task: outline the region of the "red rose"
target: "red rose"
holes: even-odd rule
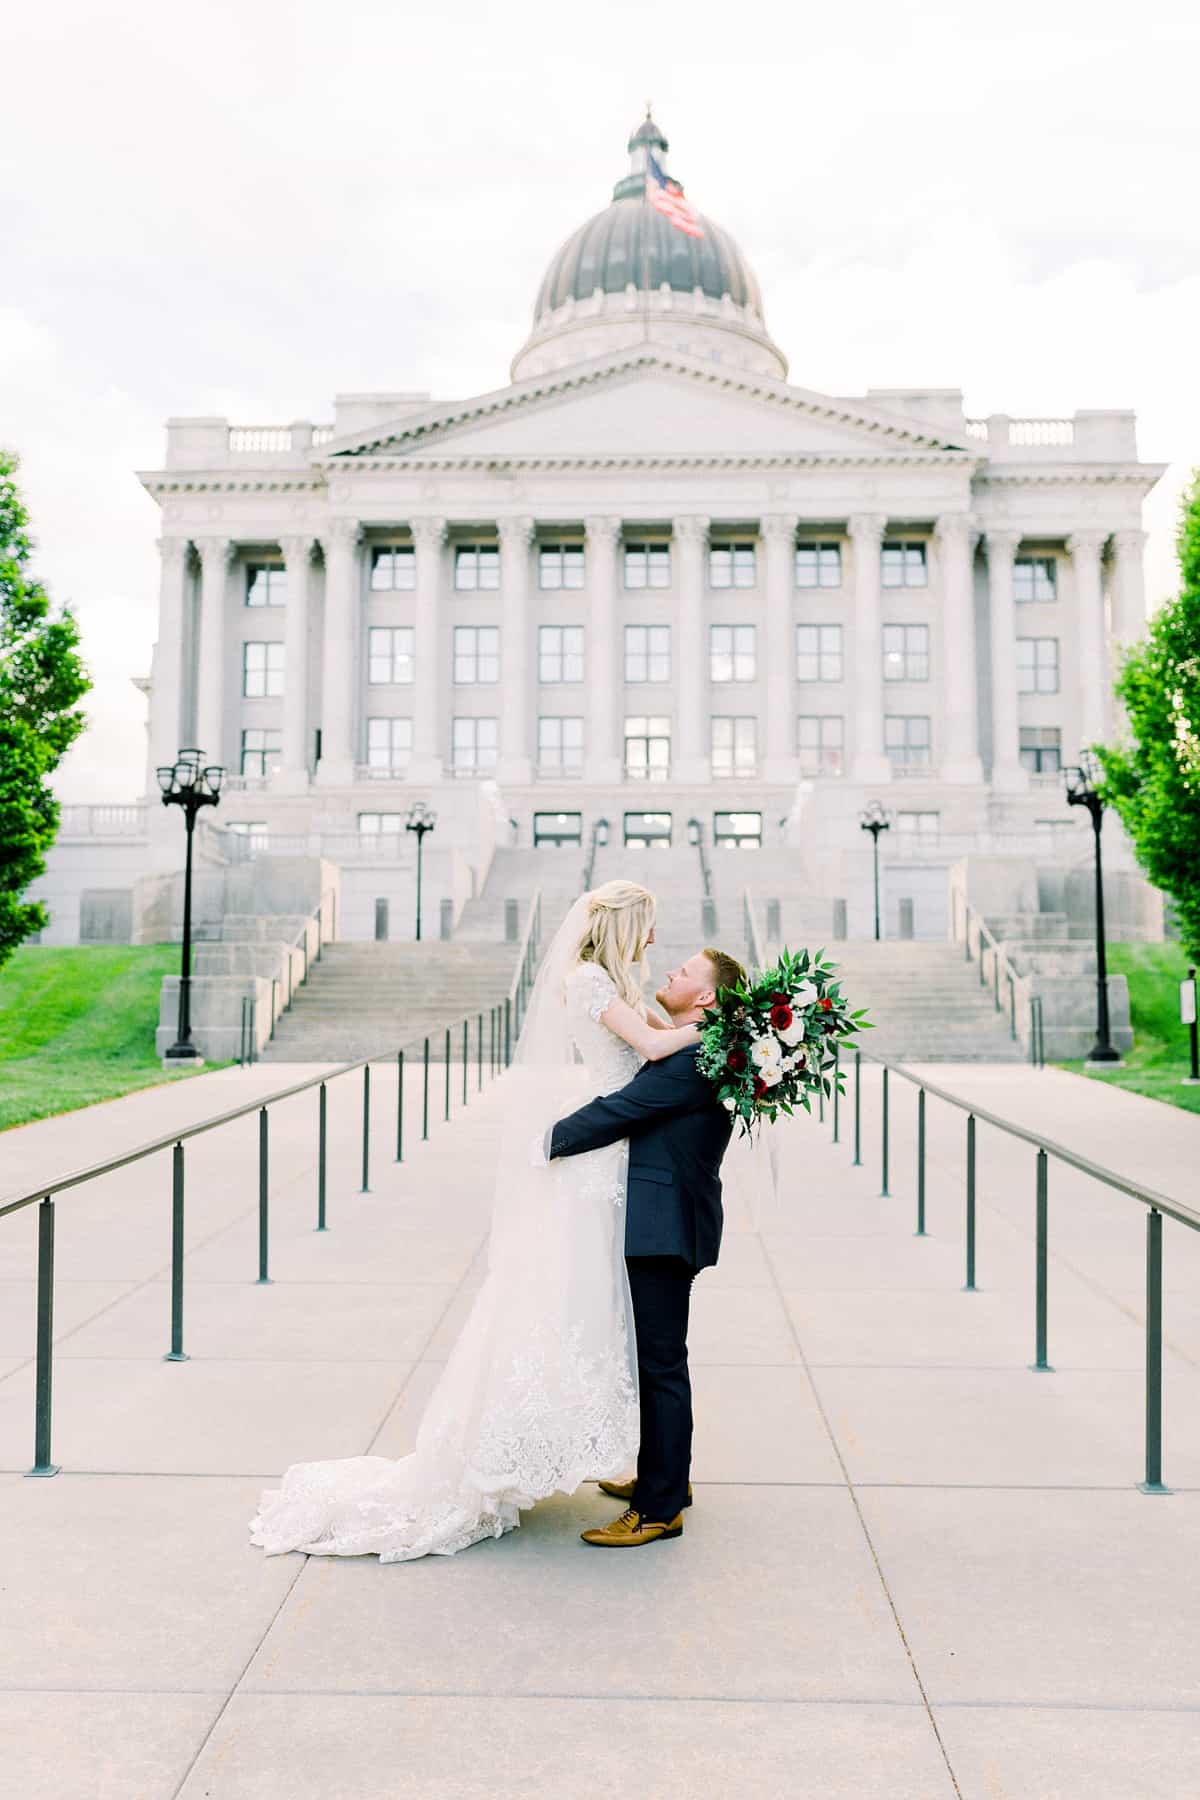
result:
[[[727,1068],[735,1073],[741,1073],[746,1067],[746,1055],[742,1050],[734,1048],[728,1052],[726,1060]]]
[[[826,996],[819,999],[818,1004],[822,1010],[829,1011],[833,1009],[833,1003],[832,999]]]
[[[759,1077],[755,1077],[753,1093],[756,1100],[760,1099],[766,1094],[767,1090],[765,1082]]]
[[[772,1006],[789,1004],[789,997],[786,993],[780,992],[770,995],[770,1003]]]
[[[793,1019],[793,1013],[791,1007],[784,1001],[776,1001],[770,1009],[769,1018],[771,1025],[777,1030],[784,1030],[791,1026]]]

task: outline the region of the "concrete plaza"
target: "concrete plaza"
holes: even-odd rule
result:
[[[878,1074],[864,1072],[864,1167],[851,1167],[852,1109],[842,1108],[840,1145],[813,1121],[786,1128],[781,1196],[759,1219],[733,1218],[720,1266],[697,1283],[693,1333],[697,1493],[683,1539],[627,1558],[588,1551],[577,1532],[614,1510],[592,1487],[536,1508],[519,1533],[450,1559],[381,1568],[374,1560],[264,1559],[247,1541],[256,1496],[290,1461],[367,1451],[402,1455],[481,1274],[503,1079],[442,1120],[418,1143],[419,1074],[409,1073],[406,1162],[391,1162],[395,1072],[380,1067],[374,1081],[372,1192],[358,1193],[359,1076],[330,1088],[329,1231],[315,1233],[315,1095],[271,1110],[272,1285],[257,1286],[257,1127],[254,1115],[187,1146],[186,1364],[164,1363],[169,1331],[170,1156],[165,1153],[62,1197],[59,1206],[53,1480],[25,1479],[32,1458],[34,1209],[0,1222],[0,1793],[1,1800],[449,1800],[563,1791],[587,1800],[635,1791],[659,1800],[709,1793],[811,1800],[1183,1800],[1200,1792],[1200,1240],[1165,1221],[1165,1498],[1141,1494],[1143,1209],[1051,1163],[1049,1373],[1034,1374],[1034,1151],[979,1127],[978,1293],[963,1293],[963,1115],[929,1102],[928,1238],[916,1238],[913,1090],[894,1083],[891,1197],[879,1197]],[[930,1079],[1185,1200],[1194,1200],[1200,1120],[1050,1069],[939,1066]],[[8,1193],[312,1074],[276,1065],[215,1074],[0,1137],[0,1191]]]

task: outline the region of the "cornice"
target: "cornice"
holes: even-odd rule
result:
[[[977,473],[976,479],[990,486],[1063,486],[1125,485],[1137,487],[1148,493],[1166,471],[1168,465],[1152,464],[1076,464],[1040,465],[992,464],[985,461]]]
[[[798,451],[733,454],[726,452],[696,453],[588,453],[532,455],[484,455],[357,458],[330,465],[326,473],[339,479],[357,470],[368,473],[523,472],[576,472],[636,470],[784,470],[811,467],[859,467],[875,469],[908,466],[950,467],[972,472],[980,460],[960,451],[916,450],[909,452]]]
[[[207,471],[199,470],[151,472],[137,472],[137,478],[152,497],[197,493],[222,492],[323,494],[327,486],[324,471],[302,470],[289,474],[264,474],[262,470],[228,469]]]

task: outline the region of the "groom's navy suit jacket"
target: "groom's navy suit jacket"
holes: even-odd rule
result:
[[[628,1137],[629,1157],[625,1255],[629,1256],[676,1256],[698,1269],[717,1262],[723,1224],[720,1165],[732,1131],[731,1116],[717,1099],[714,1087],[696,1068],[699,1046],[690,1046],[661,1061],[646,1063],[625,1087],[591,1101],[555,1124],[549,1137],[550,1158],[584,1153]]]

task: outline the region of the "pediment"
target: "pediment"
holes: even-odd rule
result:
[[[747,375],[648,347],[612,355],[457,403],[447,404],[325,447],[322,456],[330,462],[363,458],[416,462],[642,458],[830,457],[834,459],[966,451],[933,434],[927,424],[788,385],[768,377]]]

